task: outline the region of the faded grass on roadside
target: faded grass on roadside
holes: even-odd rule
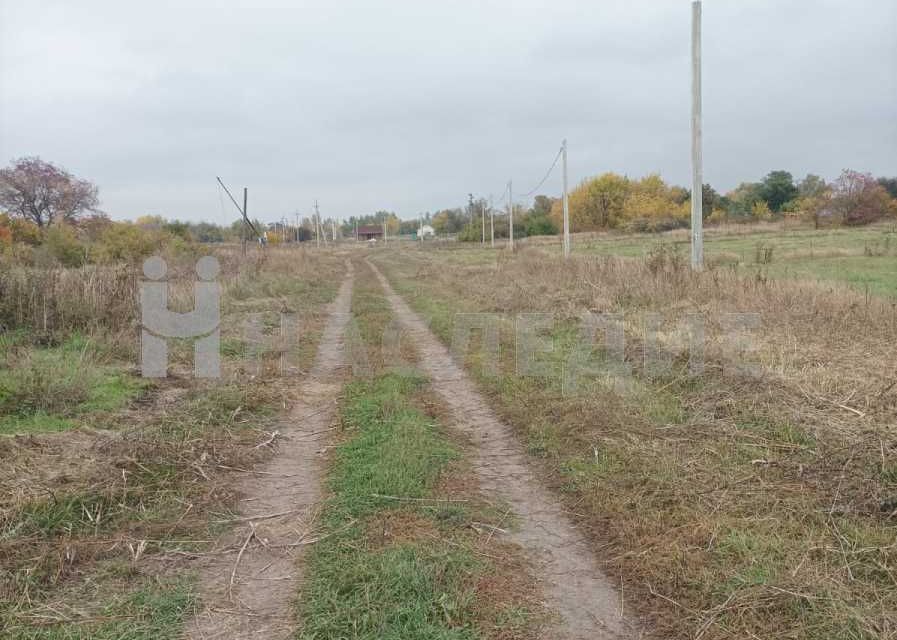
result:
[[[378,259],[398,288],[444,341],[450,342],[455,312],[495,312],[503,315],[501,376],[484,375],[480,355],[472,354],[467,363],[506,420],[518,428],[531,452],[545,461],[546,479],[568,498],[596,539],[614,574],[623,574],[627,591],[647,615],[657,618],[660,636],[716,638],[747,636],[795,638],[883,638],[895,634],[897,603],[897,487],[893,475],[897,453],[896,323],[890,303],[806,283],[757,279],[725,269],[694,275],[672,255],[660,253],[641,260],[587,257],[564,261],[533,250],[471,263],[455,256],[464,252],[385,254]],[[626,321],[626,359],[634,374],[624,385],[610,369],[573,395],[564,394],[558,380],[515,375],[513,317],[516,312],[549,312],[559,321],[547,337],[556,347],[546,358],[560,370],[580,312],[622,312]],[[662,375],[652,375],[640,365],[645,337],[642,320],[646,312],[662,313],[665,333],[687,312],[701,313],[707,320],[709,338],[703,375],[689,375],[688,355],[667,342],[672,366]],[[722,314],[756,312],[762,317],[759,349],[749,356],[762,366],[761,378],[734,374],[719,335]]]

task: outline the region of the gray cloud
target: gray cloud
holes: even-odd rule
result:
[[[569,139],[572,181],[612,169],[635,176],[655,171],[682,185],[689,176],[689,3],[685,0],[575,2],[567,0],[431,3],[417,0],[304,2],[256,7],[247,2],[194,4],[17,2],[0,0],[0,162],[36,153],[100,184],[103,207],[118,219],[154,212],[171,217],[230,221],[231,209],[222,210],[213,176],[220,175],[235,188],[250,186],[250,212],[268,220],[303,211],[318,197],[324,213],[341,217],[387,207],[404,216],[461,203],[469,192],[497,195],[511,176],[521,194],[538,182],[564,136]],[[845,166],[897,175],[897,1],[867,0],[859,5],[833,1],[707,0],[704,7],[705,167],[707,181],[724,190],[778,168],[833,177]],[[544,191],[558,192],[558,176],[551,177]]]

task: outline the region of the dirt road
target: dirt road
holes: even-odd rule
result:
[[[483,491],[506,501],[519,521],[519,527],[509,535],[529,554],[541,579],[547,607],[559,614],[561,621],[546,637],[555,640],[598,640],[639,637],[634,624],[621,616],[621,596],[601,570],[584,537],[576,530],[559,501],[545,489],[529,468],[524,452],[509,426],[500,422],[465,372],[417,315],[408,306],[374,265],[368,262],[378,278],[397,318],[419,354],[420,366],[450,411],[453,427],[463,432],[475,445],[473,465]]]
[[[269,462],[248,473],[235,485],[244,506],[236,525],[219,552],[209,555],[200,569],[200,591],[204,607],[188,624],[186,636],[192,640],[241,640],[251,638],[278,640],[292,638],[296,628],[293,603],[299,590],[301,575],[300,557],[305,547],[314,540],[315,521],[321,497],[321,479],[325,469],[321,452],[330,438],[330,427],[336,415],[336,400],[342,385],[341,368],[345,360],[344,335],[349,316],[353,284],[352,266],[349,271],[331,308],[313,368],[303,383],[299,401],[278,429],[277,453]]]

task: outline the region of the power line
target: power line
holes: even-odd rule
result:
[[[533,189],[526,193],[522,194],[521,198],[522,197],[528,197],[532,195],[541,188],[551,174],[555,167],[563,152],[563,145],[562,145],[548,170],[542,179]]]
[[[509,184],[505,183],[501,196],[496,200],[498,204],[502,203],[505,199],[508,193],[508,185]],[[491,197],[490,195],[490,199],[491,201]]]

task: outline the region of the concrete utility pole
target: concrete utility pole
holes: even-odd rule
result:
[[[513,214],[512,180],[509,180],[508,185],[509,218],[509,242],[508,246],[512,252],[514,249],[514,237]]]
[[[485,246],[485,230],[486,208],[485,201],[483,201],[481,205],[482,219],[482,243],[481,241],[482,246]]]
[[[492,197],[490,194],[490,202],[489,206],[490,214],[490,245],[493,250],[495,246],[494,225],[494,209],[493,204]]]
[[[242,210],[244,221],[245,221],[248,220],[247,213],[248,187],[244,187],[243,202],[243,212]],[[245,256],[247,248],[247,235],[246,226],[245,222],[244,223],[241,236],[242,238],[242,255]]]
[[[692,183],[691,206],[691,262],[693,270],[700,271],[703,267],[703,217],[702,202],[703,188],[702,165],[702,99],[701,76],[701,0],[696,0],[692,5]]]
[[[563,243],[564,257],[568,258],[571,252],[570,233],[568,197],[567,162],[567,140],[564,138],[562,146],[562,163],[563,185]]]
[[[319,211],[318,202],[319,201],[315,200],[315,212],[314,219],[316,246],[318,248],[320,248],[320,234]]]
[[[334,244],[336,243],[335,226],[335,222],[333,218],[331,220],[331,228],[332,240]]]
[[[326,235],[326,227],[321,218],[320,213],[318,213],[318,222],[320,227],[321,233],[322,242],[326,249],[328,242]]]

